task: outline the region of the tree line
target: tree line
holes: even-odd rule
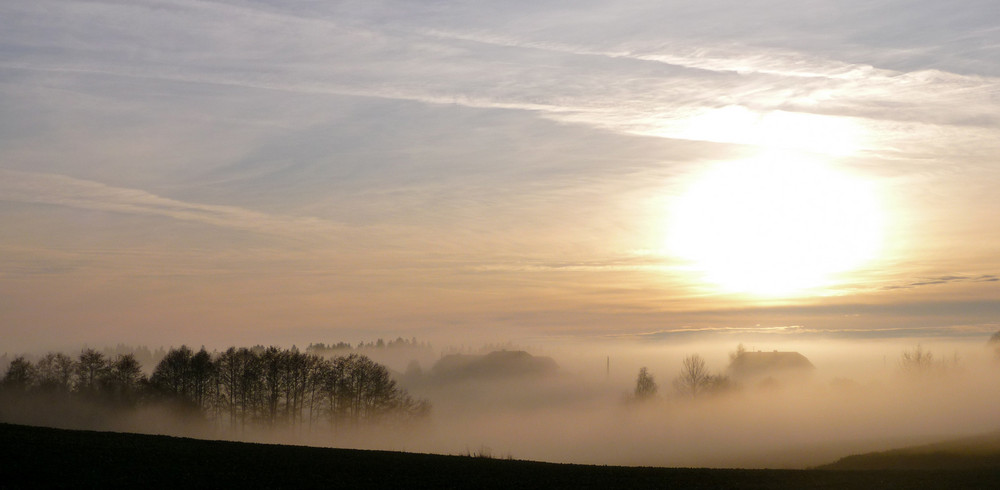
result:
[[[130,353],[111,358],[87,348],[75,359],[61,353],[51,353],[33,363],[22,356],[14,359],[0,382],[0,391],[5,396],[40,394],[99,401],[117,408],[131,408],[141,405],[167,405],[187,414],[194,414],[231,428],[242,429],[249,425],[264,426],[278,425],[339,428],[373,423],[413,420],[428,415],[430,408],[428,401],[414,399],[393,380],[387,368],[358,353],[331,358],[276,347],[230,348],[220,353],[209,353],[203,348],[196,352],[182,346],[168,351],[149,377],[144,376],[141,366]]]
[[[731,380],[729,376],[721,373],[714,374],[710,373],[703,358],[698,353],[683,358],[682,363],[682,369],[674,379],[672,384],[675,392],[678,396],[685,398],[695,398],[709,394],[719,394],[731,391],[736,388],[736,384]],[[658,391],[658,386],[653,376],[645,366],[639,370],[631,400],[640,401],[653,399]]]
[[[418,342],[417,338],[405,339],[399,336],[394,340],[386,340],[379,338],[375,341],[363,342],[359,342],[356,347],[346,342],[341,342],[326,344],[321,342],[317,343],[311,343],[306,347],[305,352],[322,356],[328,356],[351,350],[360,351],[368,351],[388,349],[432,351],[432,346],[426,342]]]
[[[716,395],[740,389],[740,384],[725,373],[710,373],[704,360],[699,354],[692,354],[682,359],[682,367],[672,384],[676,395],[681,398],[696,398],[707,395]],[[950,359],[937,359],[932,352],[917,344],[916,348],[904,350],[901,354],[898,363],[899,372],[914,379],[926,378],[931,375],[941,375],[960,369],[960,360],[957,353]],[[655,398],[659,389],[654,377],[646,367],[641,367],[638,373],[632,394],[628,396],[628,400],[633,401],[651,400]],[[730,370],[747,352],[743,345],[739,344],[734,352],[730,352]],[[991,336],[987,344],[991,347],[1000,360],[1000,331]],[[775,381],[771,377],[767,377],[761,384]]]

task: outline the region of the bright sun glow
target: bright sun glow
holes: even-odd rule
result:
[[[717,165],[696,178],[689,190],[674,203],[669,230],[668,247],[672,253],[689,261],[704,280],[730,291],[773,296],[791,295],[807,289],[826,285],[834,275],[857,267],[876,255],[881,243],[882,217],[873,187],[869,183],[806,157],[771,152],[754,159]]]
[[[710,110],[689,119],[680,136],[690,139],[755,145],[768,148],[776,148],[834,155],[847,155],[857,150],[862,143],[862,132],[849,118],[780,111],[774,111],[761,114],[741,106],[729,106]]]

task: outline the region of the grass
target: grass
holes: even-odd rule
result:
[[[78,431],[0,424],[0,488],[58,488],[131,487],[162,488],[185,486],[197,488],[659,488],[996,488],[1000,480],[1000,468],[959,471],[902,471],[768,470],[624,467],[544,463],[481,457],[453,456],[242,443],[120,433]]]

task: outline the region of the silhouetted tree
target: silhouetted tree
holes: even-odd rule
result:
[[[2,385],[4,389],[14,392],[21,392],[26,391],[32,387],[35,382],[35,369],[31,362],[27,360],[24,356],[18,356],[12,360],[2,381]]]
[[[900,361],[900,366],[903,371],[910,374],[923,374],[929,372],[932,368],[934,363],[933,354],[929,351],[924,350],[919,343],[913,350],[907,350],[902,353]]]
[[[703,391],[706,393],[715,394],[722,394],[736,389],[736,383],[732,382],[729,376],[722,374],[714,374],[707,377]]]
[[[285,353],[284,371],[282,385],[284,389],[284,416],[287,422],[293,424],[302,423],[306,410],[306,401],[309,390],[313,388],[311,384],[315,379],[311,372],[318,357],[304,354],[293,348]]]
[[[199,407],[205,409],[209,409],[212,404],[213,397],[216,386],[215,380],[217,373],[216,366],[212,359],[212,356],[202,347],[196,354],[192,355],[189,364],[190,388],[190,399]]]
[[[358,398],[361,402],[356,409],[357,413],[356,418],[361,420],[372,421],[377,420],[387,413],[399,406],[399,391],[396,385],[396,381],[392,379],[387,369],[383,365],[379,364],[364,356],[360,356],[353,369],[349,369],[349,377],[356,383],[354,387],[359,393]]]
[[[324,404],[321,410],[325,413],[328,421],[332,427],[336,428],[349,412],[348,408],[352,399],[347,383],[346,374],[347,357],[343,356],[326,361],[322,364],[320,377],[322,385],[321,390],[323,397]]]
[[[132,354],[119,355],[111,364],[108,374],[103,380],[102,387],[105,394],[118,403],[128,405],[135,405],[141,387],[146,381],[139,363]]]
[[[325,415],[333,429],[344,423],[360,424],[386,420],[404,420],[421,417],[429,412],[431,406],[424,400],[415,399],[399,388],[385,367],[358,353],[326,360],[316,355],[300,353],[296,348],[284,350],[277,347],[231,348],[215,356],[202,349],[194,355],[186,346],[166,351],[147,382],[140,364],[132,354],[120,354],[110,361],[102,354],[91,349],[83,350],[77,363],[63,354],[49,354],[36,366],[22,357],[13,360],[0,383],[5,395],[34,391],[42,387],[47,391],[62,390],[66,397],[81,395],[112,401],[117,408],[126,408],[140,403],[181,402],[172,404],[205,416],[213,416],[218,423],[228,422],[234,427],[244,427],[249,423],[271,425],[282,422],[296,427],[308,420],[310,426]],[[46,404],[56,399],[48,396]]]
[[[650,399],[655,396],[658,388],[653,376],[648,371],[647,367],[641,367],[638,374],[634,391],[634,399],[640,401]]]
[[[694,398],[708,386],[710,375],[706,367],[705,362],[700,355],[694,354],[685,358],[682,362],[682,369],[678,377],[674,380],[673,384],[676,391],[680,394]]]
[[[729,354],[730,363],[733,363],[742,356],[746,353],[746,349],[742,343],[739,343],[737,346],[735,351],[730,353]]]
[[[101,353],[91,349],[84,349],[81,353],[76,364],[77,376],[77,390],[84,393],[95,394],[99,393],[101,388],[101,382],[106,376],[110,369],[108,361]]]
[[[416,399],[410,396],[405,390],[400,390],[398,397],[398,401],[395,412],[405,420],[414,420],[423,418],[429,415],[431,410],[431,406],[430,402],[424,399]]]
[[[236,349],[231,347],[215,358],[216,380],[216,386],[215,390],[216,400],[215,405],[219,414],[226,413],[231,424],[235,427],[236,415],[236,396],[237,390],[235,386],[239,375],[239,368],[235,358]]]
[[[192,384],[191,362],[193,355],[191,350],[183,345],[177,349],[170,349],[153,371],[150,381],[151,385],[160,393],[168,395],[178,400],[192,401]]]
[[[261,386],[263,390],[263,406],[262,415],[268,424],[273,424],[277,416],[279,403],[281,399],[283,390],[282,381],[287,355],[276,347],[272,346],[264,350],[260,356],[261,372]]]
[[[231,348],[225,353],[230,355],[220,356],[220,373],[223,378],[222,387],[229,393],[224,393],[225,397],[231,401],[230,409],[234,423],[237,419],[243,428],[248,421],[259,417],[263,406],[264,393],[262,371],[259,349],[242,348],[238,349]],[[221,363],[224,359],[228,366],[222,367]]]
[[[36,363],[37,378],[39,387],[44,390],[68,393],[74,388],[74,375],[76,371],[76,366],[72,358],[62,353],[49,353]]]

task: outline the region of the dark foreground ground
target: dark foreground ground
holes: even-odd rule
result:
[[[833,463],[820,467],[820,469],[837,470],[862,470],[883,469],[906,470],[966,470],[1000,468],[1000,430],[986,434],[924,445],[901,448],[887,451],[853,455],[845,457]]]
[[[1000,488],[1000,469],[933,471],[909,470],[871,470],[861,471],[805,470],[673,469],[557,464],[469,457],[253,444],[131,434],[64,430],[0,424],[0,488],[100,488],[116,487],[161,488],[465,488],[880,488]]]

